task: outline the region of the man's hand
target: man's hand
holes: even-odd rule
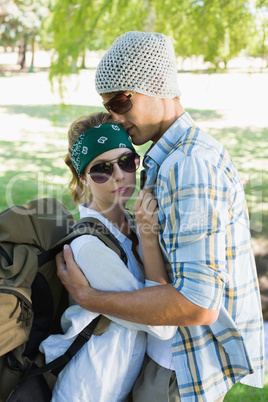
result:
[[[82,305],[85,294],[88,295],[90,286],[89,283],[81,270],[74,260],[72,252],[71,247],[65,244],[63,252],[59,253],[56,257],[57,272],[58,276],[70,295],[78,304]]]

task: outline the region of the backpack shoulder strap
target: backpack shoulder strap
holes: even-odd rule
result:
[[[51,249],[40,254],[41,258],[39,259],[38,263],[42,264],[52,259],[56,254],[62,250],[64,244],[68,244],[75,238],[86,234],[90,234],[99,238],[105,244],[118,254],[118,255],[127,265],[127,257],[125,252],[116,238],[102,222],[95,218],[83,218],[78,221],[75,224],[71,229],[68,235]],[[54,360],[42,367],[35,367],[29,370],[22,379],[23,380],[28,377],[42,374],[48,371],[53,372],[53,374],[57,376],[62,369],[66,366],[72,358],[91,337],[93,332],[97,325],[102,315],[99,315],[80,332],[75,340],[63,355]]]
[[[108,247],[115,251],[125,264],[127,264],[127,257],[125,252],[116,238],[102,222],[94,218],[82,218],[72,227],[68,235],[54,246],[52,249],[42,252],[38,257],[38,265],[41,266],[55,257],[58,252],[60,252],[65,244],[69,244],[72,240],[82,235],[89,234],[97,236]],[[21,379],[23,380],[30,376],[42,374],[49,371],[56,375],[62,370],[71,359],[82,347],[90,338],[102,315],[99,315],[79,333],[75,340],[64,354],[51,362],[42,367],[30,369],[28,373]]]
[[[34,368],[30,368],[28,372],[22,377],[22,381],[28,377],[42,374],[46,372],[52,372],[56,377],[62,369],[67,365],[72,358],[92,336],[93,332],[101,318],[101,315],[99,315],[84,328],[78,335],[74,341],[66,351],[65,353],[49,363],[48,363],[41,367],[34,366]]]
[[[104,224],[98,219],[89,217],[90,218],[83,218],[77,221],[68,234],[50,249],[42,252],[38,256],[38,265],[39,267],[51,260],[62,250],[65,244],[70,244],[72,240],[82,235],[90,234],[98,237],[105,245],[113,250],[122,260],[127,265],[127,256],[120,243],[116,238]]]
[[[92,218],[82,218],[74,225],[70,231],[70,235],[74,236],[74,238],[83,234],[89,234],[97,236],[105,245],[113,250],[122,259],[125,264],[127,264],[127,257],[125,252],[121,246],[119,241],[103,223],[99,220],[91,217]]]

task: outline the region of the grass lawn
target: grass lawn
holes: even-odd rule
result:
[[[68,195],[68,184],[71,177],[68,169],[64,162],[64,157],[67,151],[67,132],[69,124],[80,115],[90,113],[98,110],[98,108],[88,108],[81,106],[46,105],[36,106],[11,106],[6,108],[6,111],[9,116],[15,115],[21,124],[26,120],[33,123],[32,127],[29,123],[27,127],[17,138],[17,132],[13,133],[4,140],[0,140],[0,148],[1,152],[0,161],[1,190],[0,195],[0,206],[1,210],[13,204],[22,204],[32,199],[44,197],[56,197],[60,200],[78,217],[76,207]]]
[[[19,87],[20,80],[16,78],[16,93],[12,96],[5,85],[7,97],[0,100],[0,113],[2,125],[0,136],[0,211],[12,205],[25,203],[32,199],[44,197],[56,197],[63,202],[70,211],[78,218],[77,208],[68,195],[68,184],[70,180],[70,174],[63,161],[67,148],[67,131],[70,123],[80,115],[102,110],[98,105],[85,101],[75,104],[62,105],[58,102],[53,103],[42,99],[42,90],[37,86],[33,88],[29,86],[29,91],[39,92],[39,97],[26,99],[27,95],[27,86],[20,92]],[[198,103],[191,104],[186,100],[186,108],[201,127],[214,136],[227,148],[239,170],[243,180],[247,198],[254,242],[264,241],[268,245],[268,146],[268,125],[260,124],[256,114],[256,124],[250,120],[247,112],[240,113],[240,124],[235,118],[226,120],[226,110],[221,106],[213,108],[210,102],[214,94],[210,92],[206,97],[206,102],[199,107]],[[264,387],[260,390],[238,384],[232,388],[225,400],[229,402],[268,401],[268,376]],[[0,77],[0,92],[7,82],[7,77]],[[138,152],[143,155],[147,146],[138,147]],[[37,74],[33,77],[37,81]],[[128,207],[132,208],[133,202]],[[14,79],[10,75],[9,80]],[[139,186],[139,174],[137,180]]]
[[[224,402],[267,402],[268,398],[268,376],[266,373],[264,384],[264,388],[262,389],[255,388],[248,386],[244,385],[240,383],[235,384],[232,388],[227,394],[224,400]]]
[[[10,116],[14,114],[18,117],[26,115],[31,118],[43,120],[47,120],[48,124],[44,126],[42,123],[34,128],[30,128],[24,132],[22,138],[13,138],[17,135],[12,133],[6,139],[0,138],[0,211],[14,204],[22,204],[32,199],[44,197],[56,197],[63,202],[78,219],[77,207],[71,199],[68,193],[68,186],[71,176],[67,167],[64,162],[64,157],[67,151],[67,133],[69,124],[79,116],[101,110],[103,108],[69,105],[57,105],[43,106],[11,106],[5,109]],[[143,155],[147,146],[139,147],[138,152]],[[137,189],[139,185],[139,175],[137,175]],[[129,208],[132,208],[133,202],[130,202]]]
[[[0,175],[1,179],[0,188],[0,211],[13,204],[22,204],[31,199],[46,196],[57,197],[76,213],[74,205],[68,195],[68,183],[70,179],[69,172],[63,161],[67,148],[67,132],[69,124],[80,115],[86,114],[103,109],[99,107],[91,107],[75,105],[11,105],[0,108],[10,119],[17,119],[17,130],[8,132],[8,136],[4,131],[0,136]],[[209,132],[226,146],[235,162],[243,179],[246,193],[251,221],[252,233],[254,238],[267,237],[268,229],[268,171],[267,167],[268,153],[267,141],[268,129],[252,127],[245,128],[229,127],[230,128],[210,128]],[[191,109],[187,108],[190,113],[202,126],[202,122],[211,119],[220,118],[220,114],[216,111]],[[143,155],[147,146],[138,147],[138,152]],[[130,207],[134,203],[130,201]]]

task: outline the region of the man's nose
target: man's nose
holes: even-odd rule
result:
[[[122,125],[124,124],[126,120],[124,114],[119,114],[112,111],[110,111],[110,113],[114,121],[115,120],[117,122],[122,124]]]

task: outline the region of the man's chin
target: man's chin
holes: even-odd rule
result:
[[[144,141],[143,141],[138,137],[134,135],[132,135],[131,137],[130,135],[132,143],[137,146],[145,144],[144,143]]]

